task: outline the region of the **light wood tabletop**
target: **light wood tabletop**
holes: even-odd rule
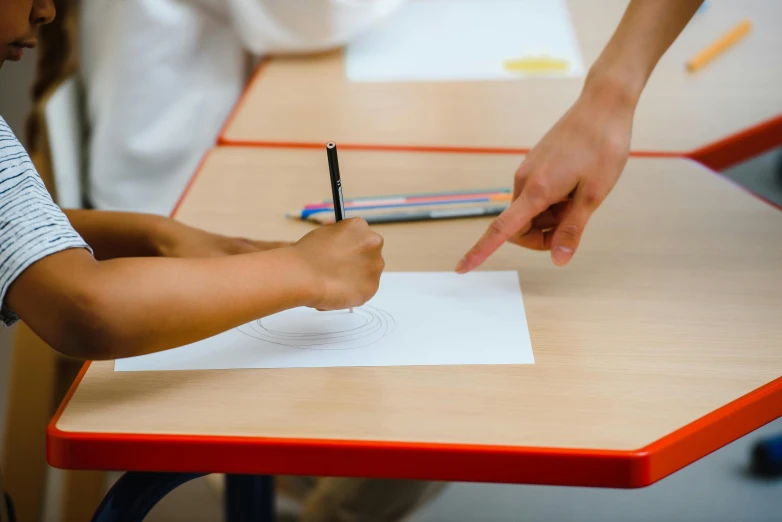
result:
[[[233,462],[246,472],[308,473],[625,486],[650,483],[782,414],[782,264],[782,213],[691,160],[631,158],[617,187],[593,217],[574,261],[566,269],[554,267],[547,255],[504,245],[482,268],[518,270],[535,357],[534,365],[285,369],[114,373],[112,362],[91,363],[50,429],[50,461],[62,467],[140,467],[138,444],[159,464],[187,450],[182,442],[171,456],[153,444],[190,436],[209,443],[199,449],[202,456],[236,438],[252,449],[275,447],[254,459],[231,452]],[[256,238],[296,240],[314,226],[285,218],[286,212],[331,196],[324,150],[223,147],[211,151],[177,212],[179,220],[213,231]],[[364,151],[342,151],[340,159],[345,197],[507,186],[521,157],[511,155]],[[384,256],[389,271],[449,271],[490,222],[476,219],[385,225],[376,228],[385,238]],[[619,472],[604,461],[583,469],[570,462],[550,469],[548,461],[513,460],[514,455],[539,456],[560,450],[572,456],[648,459],[661,439],[670,452],[663,461]],[[483,460],[467,465],[458,452],[468,448],[502,448],[493,467]],[[398,450],[384,466],[342,451],[388,447]],[[181,466],[227,472],[225,461],[191,459]],[[440,448],[450,464],[428,462],[423,448]],[[302,457],[283,451],[286,441],[295,441]],[[330,452],[341,455],[341,463],[328,465]],[[124,445],[111,446],[108,441],[124,435]]]
[[[583,79],[525,79],[504,81],[462,82],[359,83],[346,80],[341,51],[312,57],[274,58],[265,63],[254,77],[220,137],[223,144],[294,143],[322,143],[333,140],[342,145],[510,149],[527,149],[533,146],[573,103],[580,91]],[[678,154],[682,155],[782,114],[782,66],[770,56],[782,46],[782,33],[777,25],[782,16],[782,3],[769,0],[728,0],[709,3],[707,9],[694,19],[661,60],[644,93],[636,113],[632,142],[633,151]],[[612,34],[627,4],[626,0],[567,1],[585,67],[592,64]],[[686,61],[746,17],[752,20],[753,29],[747,38],[695,74],[686,72]]]

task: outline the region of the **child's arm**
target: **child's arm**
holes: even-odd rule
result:
[[[208,337],[266,315],[297,306],[309,306],[321,309],[340,309],[363,304],[376,292],[383,265],[381,254],[382,238],[371,231],[363,220],[350,219],[329,227],[318,228],[291,247],[250,254],[200,259],[155,259],[133,258],[97,261],[86,250],[72,249],[48,256],[29,267],[11,284],[6,302],[35,332],[54,348],[68,356],[86,359],[110,359],[140,355],[179,346]]]
[[[214,234],[190,227],[171,219],[156,215],[148,214],[86,210],[69,210],[63,209],[73,227],[93,249],[96,259],[103,260],[125,257],[150,257],[154,256],[177,257],[208,257],[256,252],[291,245],[285,242],[269,242],[253,241]]]

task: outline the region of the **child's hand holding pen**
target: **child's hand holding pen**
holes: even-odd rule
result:
[[[383,238],[372,231],[363,219],[355,218],[311,232],[297,243],[255,241],[209,233],[169,219],[160,219],[156,234],[159,253],[167,257],[182,257],[199,258],[252,253],[293,246],[308,269],[306,273],[311,276],[314,301],[313,307],[323,310],[343,309],[364,304],[376,293],[384,263],[381,253]]]
[[[350,218],[329,226],[319,228],[309,233],[296,243],[293,248],[299,253],[298,257],[309,268],[305,271],[311,275],[311,287],[314,291],[312,300],[306,305],[321,310],[337,310],[360,306],[367,302],[378,290],[380,277],[385,265],[382,255],[383,239],[380,235],[372,231],[362,218]]]

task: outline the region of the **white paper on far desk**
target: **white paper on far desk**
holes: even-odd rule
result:
[[[383,273],[379,291],[367,305],[350,311],[320,312],[305,308],[288,310],[199,342],[172,350],[116,361],[115,371],[195,370],[249,368],[275,368],[372,366],[515,364],[530,364],[534,361],[518,277],[516,271],[476,272],[464,275],[434,272],[420,273]]]
[[[346,75],[350,81],[456,81],[514,79],[524,75],[506,71],[503,64],[508,60],[547,56],[554,59],[565,60],[570,64],[567,71],[542,75],[561,77],[581,77],[585,73],[581,57],[565,0],[416,0],[406,4],[386,22],[376,27],[348,46],[345,59]]]

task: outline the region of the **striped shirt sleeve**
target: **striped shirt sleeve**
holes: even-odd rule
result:
[[[49,255],[71,248],[91,249],[73,228],[65,215],[53,201],[25,150],[18,141],[4,119],[0,116],[0,321],[8,327],[18,320],[16,314],[5,305],[5,298],[9,287],[24,270],[34,263]]]

